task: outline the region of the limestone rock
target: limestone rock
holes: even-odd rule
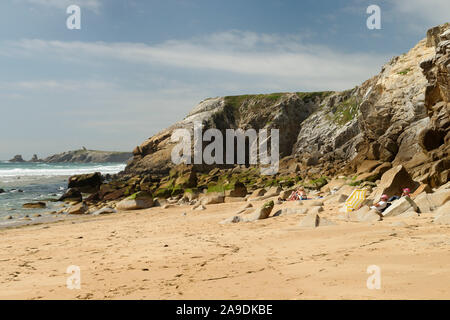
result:
[[[418,183],[412,180],[411,176],[409,174],[403,166],[399,165],[389,170],[382,176],[381,181],[374,196],[375,199],[379,199],[383,193],[389,196],[397,195],[401,195],[404,188],[410,188],[413,192],[418,187]]]
[[[152,196],[152,195],[146,192],[139,192],[119,202],[116,207],[118,210],[123,211],[133,210],[146,209],[152,207],[154,203]]]
[[[262,188],[261,188],[254,190],[250,197],[253,198],[260,197],[262,196],[267,192],[266,189]]]
[[[407,197],[402,197],[402,198],[393,202],[390,207],[389,207],[382,213],[384,217],[397,216],[408,211],[412,211],[419,212],[419,208],[417,205],[411,198]]]
[[[317,214],[319,213],[311,212],[310,212],[301,220],[299,225],[300,227],[309,228],[315,228],[321,226],[326,226],[335,225],[335,223],[326,219],[322,218]]]
[[[317,214],[324,211],[323,207],[321,206],[314,206],[308,209],[308,213],[317,213]]]
[[[242,202],[246,201],[246,198],[244,197],[230,197],[226,196],[224,199],[224,202],[227,203]]]
[[[276,187],[272,187],[264,194],[263,198],[266,199],[272,197],[278,196],[281,193],[282,189],[281,187],[277,186]]]
[[[246,186],[242,183],[240,182],[236,182],[233,187],[233,189],[229,190],[226,191],[225,194],[226,197],[245,197],[247,194],[247,190]]]
[[[270,202],[266,202],[262,207],[258,209],[246,220],[251,221],[266,219],[268,218],[274,206],[274,202],[272,201],[268,201]]]
[[[291,189],[287,190],[284,190],[280,193],[279,198],[281,198],[283,200],[287,200],[290,196],[294,190],[295,189]]]
[[[203,205],[214,204],[224,203],[224,201],[225,197],[223,193],[217,192],[210,192],[212,193],[208,193],[202,196],[200,200]]]
[[[87,205],[86,204],[82,202],[82,203],[77,204],[69,208],[67,212],[69,214],[84,214],[88,213],[88,209],[89,209]]]
[[[436,214],[433,222],[436,224],[443,224],[450,225],[450,202],[446,202],[444,205],[437,209]]]
[[[413,194],[411,194],[411,198],[414,199],[419,195],[424,192],[427,193],[432,193],[432,190],[428,184],[421,184]]]
[[[274,217],[284,215],[302,214],[301,215],[308,213],[308,209],[306,208],[284,208],[277,211],[273,214]]]
[[[104,207],[100,209],[93,212],[92,215],[97,215],[110,214],[117,213],[117,210],[109,207]]]
[[[77,202],[81,202],[82,200],[82,195],[80,191],[78,189],[74,188],[69,188],[64,194],[64,195],[59,198],[58,201],[63,201],[70,202],[74,201]]]
[[[101,185],[103,181],[103,178],[100,172],[95,172],[97,173],[79,175],[75,175],[70,177],[68,183],[68,188],[75,188],[84,193],[93,193],[99,190]]]
[[[428,199],[432,207],[430,208],[433,210],[440,207],[450,200],[450,189],[443,189],[445,190],[440,190],[430,194],[428,194]]]
[[[33,203],[26,203],[22,205],[23,208],[30,209],[35,209],[46,208],[46,203],[44,202],[35,202]]]

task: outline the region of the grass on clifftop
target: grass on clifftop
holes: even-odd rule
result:
[[[314,98],[318,97],[322,99],[332,94],[334,92],[330,91],[323,91],[321,92],[296,92],[297,96],[303,100],[305,102],[307,102],[313,100]]]
[[[330,121],[331,120],[335,123],[341,126],[345,125],[345,124],[354,119],[358,115],[359,111],[359,104],[356,98],[355,97],[351,97],[338,105],[337,104],[336,110],[331,117]]]
[[[250,102],[250,100],[259,100],[260,102],[259,104],[263,106],[268,104],[272,104],[278,102],[282,97],[289,93],[273,93],[269,94],[255,94],[249,95],[227,96],[225,97],[225,101],[226,105],[233,107],[234,109],[238,109],[246,103]],[[324,91],[322,92],[296,92],[297,96],[305,102],[310,101],[317,97],[322,99],[328,96],[334,92],[328,91]]]
[[[266,94],[250,95],[228,96],[225,97],[225,103],[230,106],[236,109],[240,108],[247,101],[257,99],[262,101],[260,102],[265,102],[274,103],[278,101],[285,93],[273,93],[271,94]]]

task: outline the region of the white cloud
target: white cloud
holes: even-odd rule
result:
[[[38,91],[42,91],[47,90],[55,92],[65,92],[69,91],[76,92],[80,90],[91,90],[108,89],[112,89],[116,86],[114,84],[105,82],[97,81],[71,81],[66,80],[62,81],[50,80],[37,80],[33,81],[5,82],[0,82],[0,90],[6,90],[11,91],[15,90]]]
[[[33,5],[39,5],[43,6],[56,8],[61,9],[65,9],[69,6],[74,4],[80,6],[81,9],[87,9],[96,12],[101,8],[101,0],[15,0],[18,2],[27,3]]]
[[[230,31],[188,40],[172,40],[154,45],[138,43],[73,42],[36,40],[23,40],[0,46],[0,54],[7,55],[50,56],[54,58],[84,63],[101,62],[110,59],[146,66],[163,66],[181,69],[195,69],[213,72],[237,74],[271,80],[276,83],[295,85],[299,88],[312,86],[336,90],[353,87],[378,72],[381,66],[391,56],[358,52],[341,52],[318,44],[304,44],[298,35],[283,36],[236,31]]]
[[[450,17],[450,0],[389,0],[393,6],[393,10],[405,19],[419,19],[432,25],[436,25],[444,23],[449,21]],[[413,23],[418,21],[412,21]]]

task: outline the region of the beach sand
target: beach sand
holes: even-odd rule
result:
[[[86,216],[73,220],[0,230],[0,299],[450,299],[450,226],[433,225],[431,215],[408,218],[388,218],[380,222],[358,223],[339,220],[337,211],[327,207],[320,215],[334,221],[337,225],[311,229],[299,228],[300,215],[287,215],[254,222],[220,225],[220,221],[235,214],[245,202],[208,205],[205,211],[192,211],[188,205],[164,210],[160,207],[105,216]],[[81,289],[68,289],[65,282],[69,276],[66,271],[71,264],[81,268]],[[367,268],[372,265],[379,266],[381,271],[381,289],[369,290],[366,284],[368,277]],[[292,202],[274,208],[298,205]],[[404,225],[392,226],[402,220]]]

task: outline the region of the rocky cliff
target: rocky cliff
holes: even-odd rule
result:
[[[167,175],[172,167],[171,152],[175,144],[171,142],[171,133],[178,128],[186,128],[192,132],[194,122],[201,121],[205,129],[216,128],[224,133],[226,129],[279,129],[281,165],[279,175],[293,175],[314,179],[339,175],[352,175],[378,170],[376,174],[370,176],[373,181],[393,165],[403,164],[417,182],[427,183],[434,188],[449,181],[450,164],[449,153],[450,94],[449,79],[450,57],[450,24],[444,24],[428,31],[427,36],[407,53],[394,58],[383,66],[379,74],[353,89],[341,92],[283,93],[260,95],[230,96],[204,100],[189,113],[186,118],[148,139],[134,149],[133,156],[122,177],[143,177],[154,175],[161,177]],[[195,172],[209,172],[212,167],[196,166]]]

